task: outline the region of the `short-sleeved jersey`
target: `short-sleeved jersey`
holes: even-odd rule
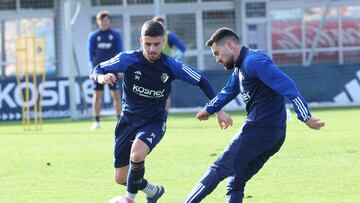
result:
[[[301,121],[306,121],[311,115],[307,105],[297,89],[294,81],[284,74],[272,61],[266,54],[259,50],[254,50],[243,47],[241,50],[239,58],[235,66],[233,74],[230,77],[226,85],[216,97],[207,104],[206,109],[210,114],[216,112],[233,99],[240,93],[241,94],[246,105],[247,117],[247,122],[251,122],[270,127],[282,128],[286,128],[285,95],[292,102],[294,109],[298,117]]]
[[[88,49],[89,55],[89,59],[93,67],[104,61],[108,60],[113,57],[117,54],[122,51],[122,40],[119,32],[116,31],[112,29],[107,29],[109,30],[102,31],[100,30],[90,33],[89,38],[89,45]]]
[[[199,85],[199,84],[203,77],[202,73],[189,65],[176,60],[162,53],[160,59],[153,63],[150,63],[143,55],[141,50],[126,52],[122,52],[111,59],[94,68],[94,78],[97,78],[96,74],[101,74],[112,73],[116,75],[119,73],[124,73],[123,80],[123,110],[122,114],[129,118],[159,120],[164,118],[165,114],[165,104],[171,90],[171,84],[173,80],[180,79],[193,85]]]

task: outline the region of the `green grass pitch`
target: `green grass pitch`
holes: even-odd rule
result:
[[[69,202],[78,203],[83,202],[106,203],[112,196],[125,194],[125,187],[116,185],[113,179],[113,133],[116,119],[107,118],[102,121],[100,130],[93,132],[89,130],[92,121],[49,120],[44,123],[42,131],[23,131],[20,122],[0,122],[0,202],[59,202],[64,203]],[[307,202],[311,203],[320,202],[360,202],[360,108],[349,108],[347,109],[332,109],[314,110],[312,114],[326,122],[326,127],[320,131],[310,130],[293,115],[293,121],[288,123],[287,138],[281,150],[266,163],[262,170],[249,181],[245,190],[245,197],[244,202]],[[218,156],[241,125],[244,119],[245,114],[233,112],[234,125],[229,130],[220,130],[213,116],[208,122],[201,122],[194,119],[194,114],[178,115],[169,115],[167,130],[164,138],[146,160],[146,176],[152,183],[162,183],[167,191],[159,203],[173,203],[180,202],[194,186],[210,165]],[[203,202],[214,203],[225,202],[225,180]],[[136,202],[144,202],[144,195],[140,191]]]

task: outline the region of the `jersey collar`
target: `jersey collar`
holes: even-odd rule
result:
[[[248,52],[249,48],[248,48],[244,46],[241,48],[240,54],[237,61],[235,66],[240,68]]]

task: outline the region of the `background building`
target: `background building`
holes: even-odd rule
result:
[[[71,101],[77,101],[76,109],[88,108],[91,101],[91,82],[85,78],[89,73],[87,53],[87,38],[89,33],[96,28],[95,16],[98,11],[106,9],[112,16],[112,26],[122,34],[125,50],[139,48],[140,28],[144,21],[150,19],[155,15],[163,15],[166,19],[168,29],[176,33],[186,43],[187,51],[183,60],[205,72],[218,89],[223,85],[227,76],[216,72],[220,67],[215,62],[210,50],[204,46],[205,42],[216,29],[224,26],[234,29],[240,34],[245,45],[266,51],[281,68],[295,79],[307,101],[324,106],[329,105],[359,105],[360,101],[360,2],[356,0],[320,0],[316,1],[306,0],[168,0],[80,0],[76,1],[60,0],[0,0],[0,55],[1,59],[0,76],[1,80],[0,95],[0,105],[3,114],[7,112],[16,114],[21,106],[16,91],[17,86],[14,77],[16,70],[15,40],[19,37],[32,34],[44,38],[46,44],[45,55],[47,82],[44,98],[44,111],[47,107],[61,111],[56,117],[67,116]],[[174,107],[194,107],[202,104],[205,99],[200,96],[192,101],[182,101],[183,94],[198,94],[180,82],[174,85]],[[78,76],[76,88],[67,88],[73,84],[66,79],[73,75]],[[70,99],[67,97],[69,90],[77,91]],[[241,99],[232,104],[236,107],[241,106]],[[104,99],[105,103],[111,102],[109,96]],[[69,12],[70,19],[67,19],[66,12]],[[70,9],[65,9],[68,1]],[[180,91],[187,87],[189,91]],[[0,120],[5,118],[0,114]]]

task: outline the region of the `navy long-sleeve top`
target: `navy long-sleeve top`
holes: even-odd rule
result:
[[[120,52],[123,51],[123,48],[121,36],[119,32],[113,29],[109,29],[104,31],[98,30],[94,32],[90,33],[88,41],[88,47],[89,59],[91,64],[91,68],[92,68],[102,62],[108,60],[113,57]]]
[[[218,95],[207,104],[206,109],[207,112],[212,113],[217,112],[233,99],[240,93],[246,105],[247,116],[246,121],[256,123],[264,126],[280,128],[286,128],[285,96],[290,100],[299,119],[304,122],[311,117],[310,112],[306,103],[300,94],[293,80],[283,73],[272,61],[266,54],[259,50],[254,50],[242,47],[237,63],[235,65],[234,71],[230,77],[226,85]]]

